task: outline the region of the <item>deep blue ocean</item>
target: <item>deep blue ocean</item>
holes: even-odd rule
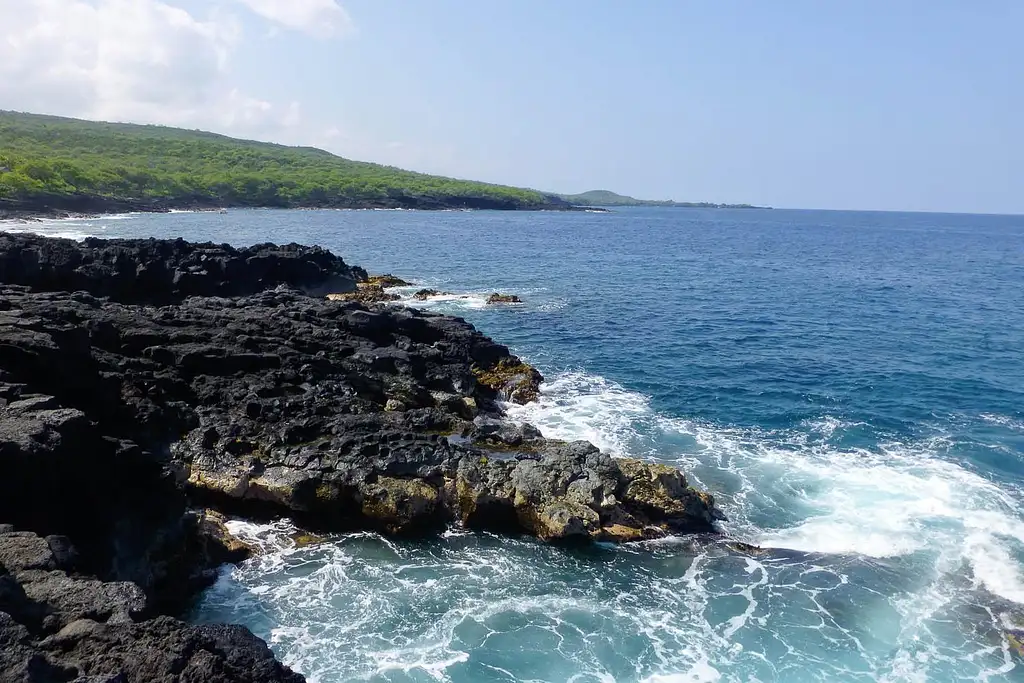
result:
[[[676,463],[716,496],[728,516],[725,533],[770,550],[750,557],[680,540],[570,551],[533,541],[451,531],[438,540],[402,543],[372,534],[340,535],[314,546],[295,548],[289,523],[233,525],[266,548],[263,555],[225,573],[196,608],[196,621],[239,621],[270,642],[279,657],[313,681],[425,682],[986,681],[1024,681],[1024,661],[1010,649],[1003,632],[1024,619],[1024,217],[770,210],[626,209],[609,213],[269,211],[131,216],[4,226],[50,234],[172,237],[244,244],[264,241],[318,243],[375,273],[388,272],[455,294],[418,305],[464,317],[539,367],[547,379],[540,402],[509,411],[553,437],[587,439],[612,453]],[[485,307],[483,297],[492,290],[519,294],[522,306]]]

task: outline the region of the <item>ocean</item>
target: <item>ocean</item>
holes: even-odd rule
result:
[[[550,437],[588,440],[613,454],[647,458],[679,466],[716,497],[727,516],[723,532],[764,550],[742,555],[696,539],[677,538],[635,545],[561,549],[532,540],[450,530],[438,539],[400,541],[369,533],[341,534],[299,548],[290,523],[232,523],[235,531],[261,545],[263,554],[223,573],[195,606],[193,620],[241,622],[268,641],[279,657],[314,682],[485,682],[1024,681],[1024,662],[1003,635],[1024,617],[1024,217],[868,212],[639,208],[603,213],[548,213],[364,211],[243,211],[121,216],[2,226],[69,237],[171,237],[243,244],[267,241],[317,243],[376,273],[390,272],[453,295],[412,304],[463,317],[538,367],[546,377],[540,401],[508,411]],[[523,305],[490,307],[483,302],[490,291],[518,294]]]

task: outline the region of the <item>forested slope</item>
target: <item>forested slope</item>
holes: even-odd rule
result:
[[[564,200],[531,190],[446,178],[342,158],[322,150],[235,139],[211,133],[158,126],[109,123],[0,111],[0,208],[88,210],[186,208],[225,206],[309,207],[487,208],[508,209],[565,208]]]

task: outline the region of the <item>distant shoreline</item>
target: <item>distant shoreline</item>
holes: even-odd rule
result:
[[[539,211],[586,211],[607,212],[608,208],[559,204],[523,207],[517,206],[493,205],[489,202],[392,201],[387,202],[339,201],[310,205],[268,205],[228,203],[191,199],[157,199],[151,200],[75,195],[59,195],[21,200],[0,197],[0,220],[38,220],[68,218],[84,218],[102,215],[132,213],[209,212],[233,209],[348,210],[407,210],[440,211],[462,210]]]
[[[577,194],[555,194],[558,198],[571,204],[604,207],[659,207],[682,208],[721,209],[770,209],[773,207],[759,206],[743,203],[736,204],[709,202],[681,202],[673,200],[645,200],[607,190],[592,190]]]

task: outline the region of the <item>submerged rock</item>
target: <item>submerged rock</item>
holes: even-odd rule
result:
[[[522,303],[522,300],[517,295],[497,293],[493,293],[488,296],[486,303],[488,304],[515,303]]]
[[[1024,630],[1013,630],[1005,632],[1005,634],[1009,647],[1016,655],[1024,657]]]

